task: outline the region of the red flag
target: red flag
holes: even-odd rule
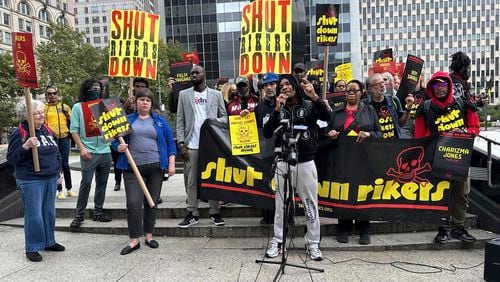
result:
[[[192,51],[194,52],[186,52],[182,53],[182,60],[185,61],[190,61],[194,64],[198,64],[200,63],[199,58],[197,51]]]
[[[33,50],[32,35],[31,33],[17,32],[12,32],[13,59],[13,63],[16,73],[17,81],[19,85],[23,87],[38,88],[38,85],[36,69],[34,54]]]

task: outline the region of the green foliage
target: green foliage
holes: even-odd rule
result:
[[[15,117],[15,105],[20,97],[23,95],[23,89],[17,85],[15,73],[13,66],[13,60],[11,55],[7,53],[2,53],[0,56],[0,134],[4,133],[8,128],[17,124],[17,121]]]
[[[37,46],[36,51],[40,71],[39,75],[41,88],[39,94],[43,93],[45,85],[56,85],[63,100],[72,105],[78,95],[78,90],[81,82],[88,77],[102,77],[106,67],[107,63],[104,59],[102,51],[85,42],[83,33],[79,33],[67,26],[51,23],[49,28],[51,33],[50,40]]]
[[[486,121],[487,116],[490,115],[491,117],[491,122],[496,122],[494,121],[500,120],[500,106],[498,105],[489,105],[484,107],[480,110],[477,113],[481,121]]]

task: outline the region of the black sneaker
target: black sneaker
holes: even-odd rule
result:
[[[198,224],[199,220],[199,217],[197,216],[193,216],[191,212],[188,213],[188,214],[182,222],[178,224],[178,227],[183,228],[187,228],[192,225]]]
[[[114,191],[120,191],[121,187],[121,183],[119,182],[117,182],[114,187]]]
[[[470,234],[469,235],[468,231],[462,226],[458,227],[453,227],[450,233],[451,237],[455,238],[467,243],[471,243],[476,241],[476,238]]]
[[[364,234],[360,234],[359,244],[362,245],[367,245],[371,244],[371,238],[370,234],[366,233],[362,233]]]
[[[224,221],[219,214],[214,214],[210,215],[210,218],[213,224],[217,226],[221,226],[225,225],[225,222]]]
[[[348,243],[349,241],[349,234],[346,232],[338,232],[336,235],[336,240],[340,243]]]
[[[77,228],[81,226],[84,221],[85,220],[81,217],[75,217],[73,221],[71,222],[70,227],[75,228]]]
[[[438,234],[435,236],[434,241],[435,242],[442,244],[444,244],[449,240],[449,236],[448,232],[446,228],[442,226],[441,225],[438,229]]]
[[[65,251],[65,247],[63,245],[56,243],[55,244],[49,247],[46,247],[45,250],[47,251],[51,251],[60,252]]]
[[[112,219],[109,215],[105,214],[98,214],[100,215],[95,215],[93,219],[93,221],[105,222],[109,222],[113,220]]]
[[[26,256],[30,261],[34,262],[38,262],[42,261],[42,257],[40,253],[38,252],[26,252]]]
[[[157,200],[156,204],[157,202],[157,206],[158,205],[163,203],[163,201],[161,197],[160,196]]]

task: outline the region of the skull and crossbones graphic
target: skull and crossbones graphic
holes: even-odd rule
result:
[[[433,171],[429,163],[421,164],[424,157],[424,148],[421,146],[414,147],[408,148],[400,152],[396,159],[397,168],[395,169],[391,167],[386,173],[387,176],[393,176],[398,182],[403,183],[415,182],[418,183],[428,183],[429,180],[418,176],[423,173]]]
[[[16,54],[17,60],[16,58],[17,70],[22,73],[26,73],[28,75],[30,74],[30,70],[29,69],[31,66],[27,59],[27,57],[25,53],[21,51],[17,51]]]
[[[249,142],[251,139],[252,135],[249,126],[245,124],[238,126],[238,130],[237,134],[241,142]]]

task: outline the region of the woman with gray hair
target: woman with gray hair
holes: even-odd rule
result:
[[[16,114],[20,121],[19,125],[8,138],[9,142],[7,156],[7,160],[14,166],[16,182],[22,193],[24,209],[25,253],[29,261],[38,262],[43,259],[38,251],[64,251],[65,247],[57,243],[54,236],[55,222],[55,196],[59,174],[61,170],[61,159],[54,133],[44,123],[44,103],[38,100],[32,100],[33,118],[35,129],[35,137],[29,137],[28,114],[26,102],[22,100],[16,106]],[[34,171],[33,159],[31,150],[37,146],[40,168],[39,172]]]

